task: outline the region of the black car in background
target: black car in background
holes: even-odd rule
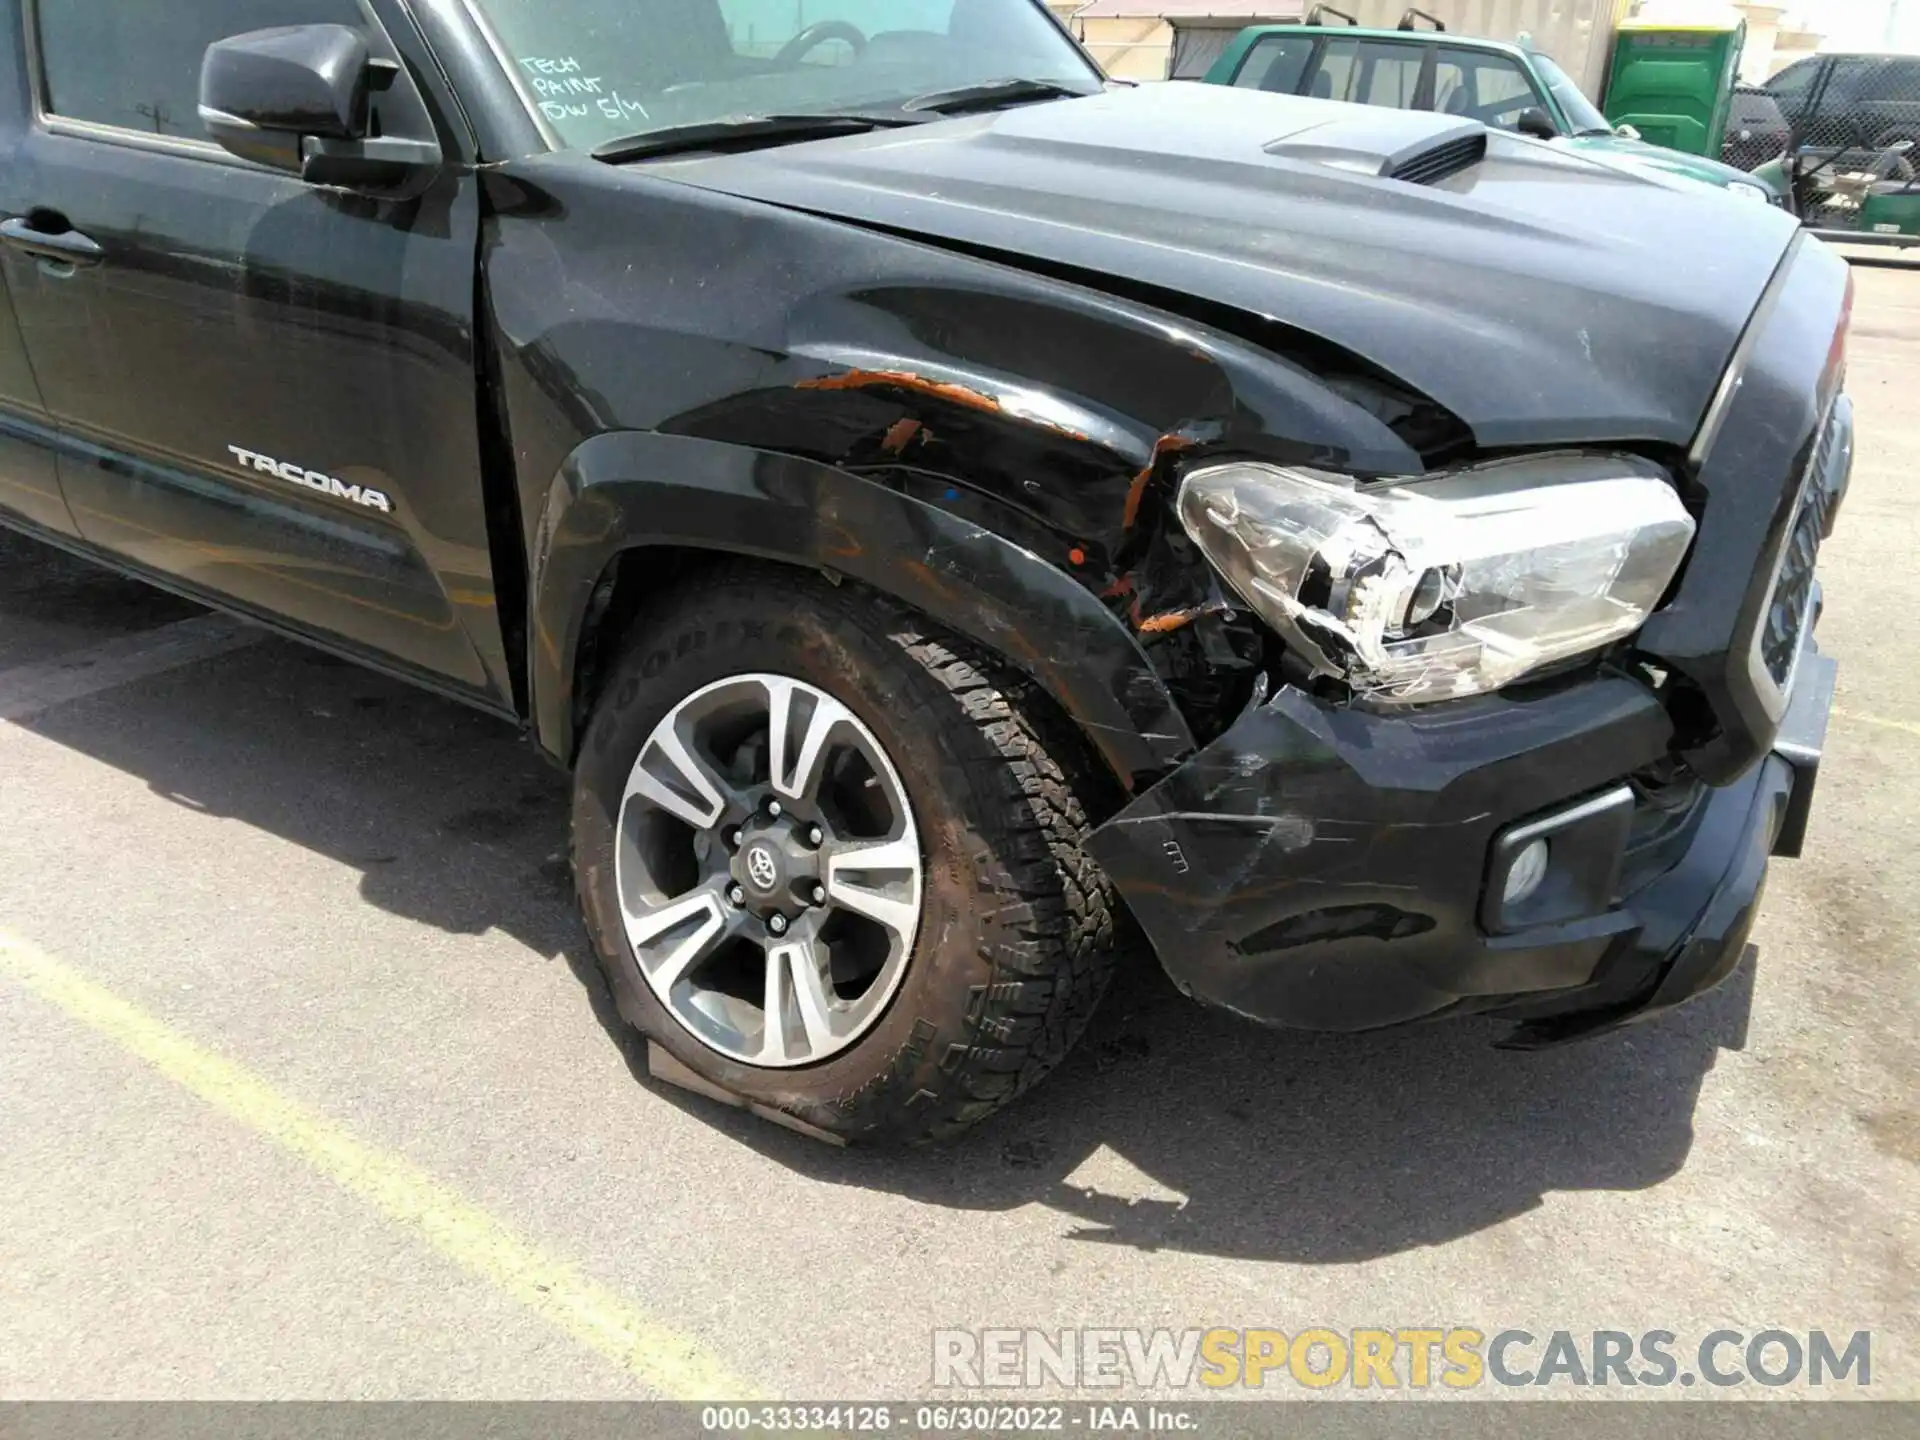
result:
[[[1777,100],[1762,87],[1740,86],[1734,90],[1721,159],[1725,164],[1750,172],[1786,153],[1790,144],[1791,128]]]
[[[1920,142],[1920,55],[1856,54],[1822,54],[1797,61],[1771,78],[1765,87],[1802,145],[1862,147],[1883,150],[1904,140]]]

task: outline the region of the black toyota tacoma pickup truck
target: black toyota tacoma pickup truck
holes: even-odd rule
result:
[[[1815,559],[1849,474],[1852,420],[1841,385],[1850,285],[1844,265],[1785,216],[1448,117],[1188,85],[1112,88],[1036,0],[1,0],[0,511],[26,532],[513,720],[573,779],[574,866],[585,918],[621,1012],[681,1077],[833,1138],[915,1140],[950,1134],[1019,1094],[1068,1051],[1136,927],[1183,992],[1262,1022],[1348,1031],[1474,1012],[1509,1018],[1508,1044],[1563,1042],[1655,1013],[1715,983],[1739,960],[1770,855],[1798,853],[1831,698],[1832,664],[1814,649]]]

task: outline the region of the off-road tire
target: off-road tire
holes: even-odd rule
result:
[[[621,1016],[712,1085],[852,1142],[921,1143],[948,1137],[996,1112],[1045,1076],[1077,1041],[1109,981],[1114,962],[1116,901],[1084,846],[1091,823],[1069,774],[1091,775],[1083,742],[1020,680],[883,595],[808,574],[742,566],[710,577],[635,629],[609,672],[583,741],[573,785],[573,860],[586,923]],[[852,709],[891,755],[917,817],[924,863],[921,922],[901,986],[877,1024],[849,1049],[805,1068],[775,1069],[742,1064],[703,1045],[663,1007],[640,972],[624,930],[614,874],[616,812],[634,759],[655,725],[685,696],[719,679],[748,672],[782,673],[818,686]]]

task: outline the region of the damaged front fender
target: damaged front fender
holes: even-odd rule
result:
[[[1123,623],[1063,571],[989,530],[864,478],[815,462],[687,437],[636,433],[601,435],[579,447],[559,470],[542,507],[532,574],[533,634],[530,651],[535,726],[544,748],[566,763],[575,742],[577,660],[595,589],[618,555],[651,547],[685,547],[765,559],[846,576],[899,599],[1025,673],[1073,717],[1125,790],[1149,783],[1194,750],[1194,738],[1163,682]]]
[[[559,155],[513,162],[485,176],[492,227],[484,261],[498,395],[519,481],[517,498],[531,563],[539,564],[551,479],[581,448],[609,435],[646,434],[834,469],[846,494],[884,490],[939,514],[925,523],[958,534],[990,534],[1054,570],[1109,616],[1193,734],[1212,735],[1241,707],[1265,661],[1264,639],[1169,514],[1180,469],[1227,454],[1369,474],[1407,474],[1474,448],[1465,424],[1337,344],[1211,305],[1183,314],[1178,294],[1129,299],[1110,274],[1046,272],[776,205],[741,200],[661,178],[659,172]],[[1016,615],[991,641],[1018,664],[1041,617]],[[1098,745],[1115,708],[1111,690],[1103,703],[1072,710]],[[553,219],[558,216],[592,243],[562,246]],[[812,517],[780,513],[776,523],[805,530]],[[651,528],[669,532],[679,520],[661,512]],[[691,542],[729,548],[726,533]]]

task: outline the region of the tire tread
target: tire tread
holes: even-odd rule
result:
[[[992,759],[968,761],[980,795],[1000,794],[992,846],[975,859],[976,884],[995,901],[1003,933],[1015,941],[996,946],[994,977],[970,998],[971,1043],[952,1047],[942,1067],[950,1090],[923,1119],[923,1139],[944,1139],[1012,1101],[1050,1072],[1076,1043],[1108,986],[1116,958],[1113,895],[1083,845],[1092,828],[1084,804],[1040,730],[1045,723],[1027,686],[962,653],[960,644],[914,625],[891,633],[895,643],[945,689],[990,747]]]

